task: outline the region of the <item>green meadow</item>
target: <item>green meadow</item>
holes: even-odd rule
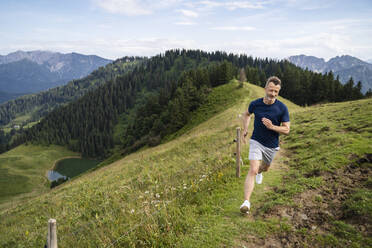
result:
[[[2,127],[5,132],[10,132],[13,128],[15,125],[24,126],[23,128],[27,128],[31,127],[37,123],[38,123],[38,121],[34,122],[29,122],[33,114],[34,113],[40,108],[34,108],[30,113],[24,114],[22,113],[17,115],[11,122],[6,125],[5,125]],[[24,123],[28,122],[27,124]]]
[[[0,155],[0,209],[3,209],[46,192],[49,191],[49,182],[46,176],[47,175],[47,171],[51,169],[56,161],[64,157],[79,155],[64,148],[59,146],[48,146],[22,145]]]
[[[248,83],[241,89],[235,80],[227,85],[214,89],[214,95],[227,98],[226,103],[212,100],[222,107],[216,112],[206,105],[194,113],[194,120],[166,143],[138,151],[116,161],[117,155],[102,164],[107,165],[89,173],[84,174],[48,192],[35,197],[31,200],[2,210],[0,214],[0,247],[40,247],[45,244],[48,218],[55,218],[57,222],[59,247],[255,247],[259,246],[318,247],[366,247],[372,242],[368,235],[372,216],[367,212],[371,207],[371,181],[369,177],[371,168],[368,156],[371,152],[371,125],[372,99],[343,103],[334,103],[303,108],[279,97],[288,106],[291,117],[291,134],[282,138],[281,150],[269,172],[265,173],[263,184],[257,185],[252,197],[252,207],[250,215],[242,216],[238,209],[243,200],[243,182],[248,170],[248,145],[242,147],[242,178],[235,178],[234,139],[236,135],[236,128],[242,124],[237,115],[245,111],[250,101],[263,96],[264,90]],[[20,153],[16,150],[11,150],[15,155]],[[23,146],[16,149],[27,149]]]

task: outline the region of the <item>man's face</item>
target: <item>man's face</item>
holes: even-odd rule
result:
[[[281,88],[281,86],[279,85],[275,85],[274,83],[270,82],[265,88],[266,98],[271,101],[275,100],[278,95]]]

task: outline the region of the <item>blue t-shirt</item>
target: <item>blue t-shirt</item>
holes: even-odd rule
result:
[[[264,103],[263,98],[259,98],[259,99],[252,101],[249,106],[248,111],[250,114],[254,114],[255,116],[253,133],[251,139],[255,140],[267,147],[271,148],[275,148],[279,147],[279,133],[271,130],[267,128],[262,122],[262,118],[266,118],[272,121],[273,125],[280,126],[282,122],[289,122],[289,114],[286,105],[277,99],[276,99],[274,103],[270,105]]]

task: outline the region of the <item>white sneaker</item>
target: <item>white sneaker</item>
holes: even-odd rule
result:
[[[261,184],[263,180],[263,176],[262,173],[260,173],[256,175],[256,182],[257,184]]]
[[[250,202],[247,200],[245,200],[242,205],[241,204],[240,211],[243,213],[247,213],[250,209]]]

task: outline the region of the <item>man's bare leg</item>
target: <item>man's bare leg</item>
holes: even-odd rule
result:
[[[258,173],[267,172],[270,166],[270,164],[266,164],[263,160],[260,166],[259,165]]]
[[[260,161],[258,160],[250,160],[250,169],[245,180],[244,187],[244,199],[248,201],[250,201],[250,198],[254,188],[255,181],[255,177],[257,174],[259,169]]]

